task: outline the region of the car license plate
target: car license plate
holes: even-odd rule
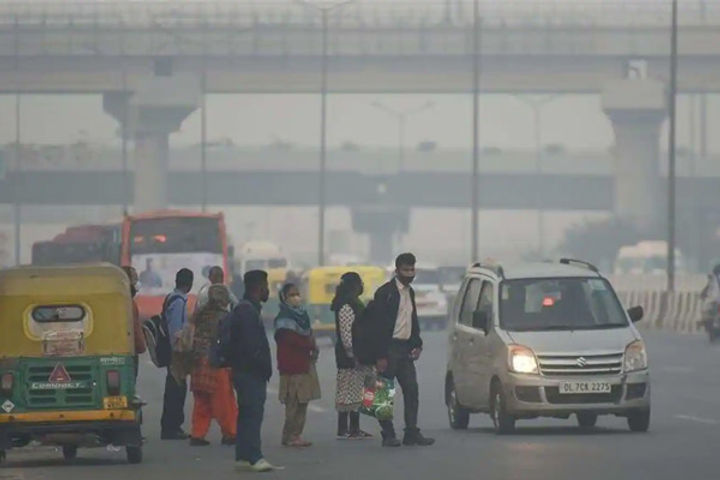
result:
[[[127,403],[127,396],[112,396],[110,397],[104,397],[103,404],[105,409],[116,409],[127,408],[128,404]]]
[[[587,382],[564,382],[559,385],[559,394],[596,394],[611,393],[612,387],[609,382],[585,381]]]

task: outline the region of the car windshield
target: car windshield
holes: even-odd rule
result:
[[[551,279],[528,279],[503,281],[501,290],[500,317],[501,324],[504,329],[510,331],[577,330],[627,327],[628,321],[624,311],[608,282],[601,278],[555,278]]]

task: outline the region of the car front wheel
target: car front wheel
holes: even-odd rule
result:
[[[458,400],[453,381],[450,377],[447,381],[446,394],[446,402],[450,427],[455,430],[467,429],[469,424],[470,412],[461,406]]]
[[[516,419],[507,413],[505,396],[501,384],[498,382],[493,384],[491,396],[492,395],[491,409],[490,409],[495,431],[498,435],[508,434],[513,432],[515,428]]]
[[[629,414],[627,418],[628,425],[630,430],[634,432],[646,432],[649,430],[650,422],[650,408],[634,411]]]

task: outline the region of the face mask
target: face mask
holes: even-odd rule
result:
[[[302,304],[302,297],[299,295],[292,295],[294,296],[289,296],[287,299],[287,303],[291,306],[296,308],[301,306]]]
[[[411,284],[414,280],[415,276],[411,276],[407,277],[401,275],[397,275],[399,280],[402,284],[407,286]]]

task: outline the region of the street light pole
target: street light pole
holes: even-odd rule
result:
[[[14,69],[16,77],[15,116],[16,129],[15,132],[15,146],[14,150],[15,160],[15,169],[16,175],[21,172],[22,168],[21,153],[21,127],[20,123],[21,103],[19,77],[19,46],[18,41],[19,27],[17,15],[15,16],[14,23]],[[21,244],[22,213],[20,195],[22,188],[20,177],[18,176],[15,181],[13,187],[13,210],[14,232],[14,248],[15,264],[20,266],[22,253]]]
[[[414,107],[410,109],[402,110],[396,110],[378,101],[374,101],[371,105],[386,113],[398,122],[398,140],[397,147],[399,171],[403,171],[405,163],[405,136],[407,121],[408,117],[421,113],[434,107],[434,102],[429,101],[418,107]]]
[[[325,263],[325,237],[326,184],[327,116],[327,86],[328,64],[328,16],[331,11],[342,7],[352,2],[353,0],[323,6],[312,3],[305,0],[297,0],[298,4],[316,9],[321,13],[322,27],[321,83],[320,87],[321,103],[320,138],[320,151],[318,197],[318,266],[323,266]]]
[[[542,134],[541,130],[542,120],[542,108],[556,98],[555,94],[542,97],[526,97],[520,96],[516,97],[531,108],[533,113],[534,148],[535,150],[535,172],[538,178],[538,182],[542,181],[540,177],[542,173]],[[545,256],[545,229],[544,214],[541,202],[542,198],[540,189],[538,188],[536,195],[537,224],[538,234],[538,252],[541,259]]]
[[[675,287],[675,253],[676,233],[675,229],[676,215],[676,109],[677,83],[678,17],[678,7],[677,0],[672,0],[672,22],[671,45],[670,72],[669,125],[668,200],[668,230],[667,253],[667,292],[673,292]]]
[[[480,51],[481,47],[480,30],[479,0],[474,0],[473,9],[473,83],[472,87],[473,95],[473,116],[472,125],[473,131],[472,135],[473,153],[471,197],[471,261],[475,262],[479,260],[479,111]]]

